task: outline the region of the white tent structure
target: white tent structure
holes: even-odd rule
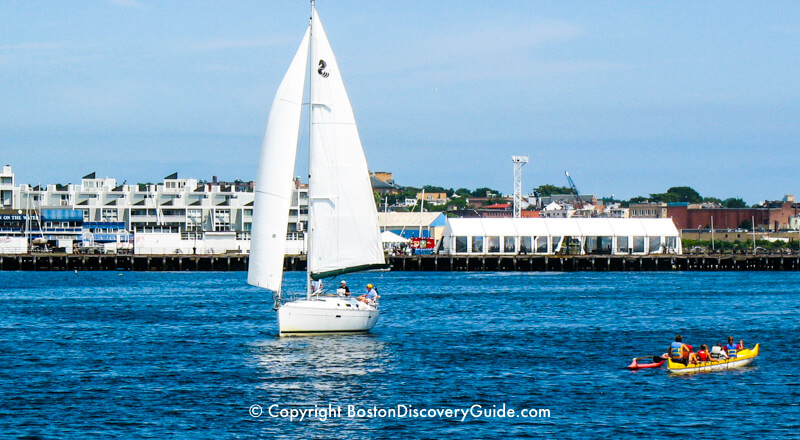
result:
[[[440,253],[454,255],[533,254],[543,255],[566,254],[580,255],[591,254],[621,255],[680,254],[682,250],[679,232],[671,219],[630,218],[449,218],[445,227]]]
[[[391,244],[406,243],[410,240],[401,236],[390,231],[383,231],[381,234],[381,240],[383,244]]]

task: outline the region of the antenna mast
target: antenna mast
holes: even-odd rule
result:
[[[512,156],[512,161],[514,168],[514,182],[513,205],[513,217],[518,219],[521,215],[522,203],[522,175],[521,171],[523,166],[529,162],[529,156]]]

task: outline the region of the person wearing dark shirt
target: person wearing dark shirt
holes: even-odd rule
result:
[[[337,295],[341,297],[348,297],[350,296],[350,292],[349,288],[346,283],[346,281],[342,280],[340,284],[340,286],[337,290]]]

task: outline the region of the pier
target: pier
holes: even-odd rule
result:
[[[633,271],[800,271],[800,255],[745,255],[711,254],[708,255],[636,256],[463,256],[437,255],[391,256],[386,258],[393,271],[493,271],[516,272]],[[245,254],[203,255],[87,255],[65,254],[24,254],[20,255],[0,255],[0,271],[233,271],[247,271],[249,257]],[[304,271],[306,267],[305,256],[290,256],[285,259],[284,267],[285,271]]]

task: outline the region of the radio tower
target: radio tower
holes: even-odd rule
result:
[[[522,176],[521,172],[522,168],[529,160],[528,156],[512,156],[512,162],[514,166],[514,182],[513,205],[513,218],[519,218],[521,214],[522,204]]]

